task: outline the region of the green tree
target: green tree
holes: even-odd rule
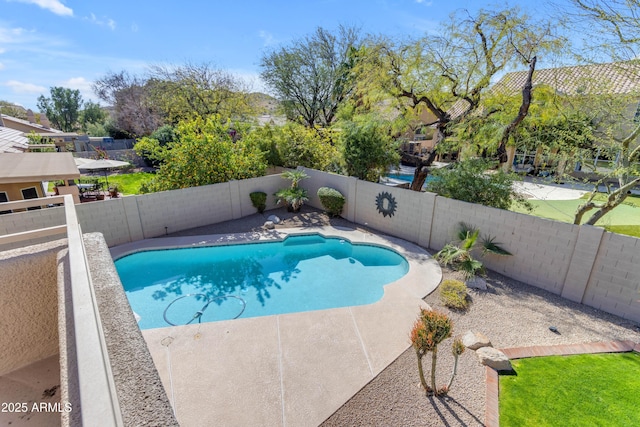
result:
[[[550,23],[536,23],[517,8],[494,11],[482,10],[472,17],[467,11],[452,15],[451,20],[440,28],[437,35],[430,34],[422,38],[398,44],[388,40],[377,40],[369,48],[369,53],[360,61],[359,76],[364,75],[362,81],[374,90],[382,90],[397,99],[401,108],[410,111],[426,107],[433,116],[433,121],[421,125],[433,125],[436,129],[436,147],[452,134],[452,127],[476,112],[493,78],[510,67],[527,64],[535,54],[558,46],[558,39],[551,36]],[[419,163],[412,186],[413,190],[420,190],[429,171],[428,166],[435,160],[436,150],[432,150],[427,158]]]
[[[340,26],[337,32],[333,33],[321,27],[317,28],[313,34],[293,42],[288,46],[266,53],[261,60],[261,77],[283,104],[287,117],[293,121],[299,121],[309,127],[330,125],[334,120],[339,107],[351,96],[355,85],[351,71],[354,67],[359,40],[359,32],[356,28]]]
[[[369,116],[358,117],[355,121],[341,122],[340,140],[342,148],[346,174],[364,180],[378,182],[379,178],[388,172],[391,167],[399,164],[399,154],[397,144],[389,135],[389,125],[376,118]]]
[[[453,164],[448,168],[435,169],[432,174],[434,178],[427,185],[426,190],[445,197],[502,209],[508,209],[514,200],[526,206],[526,201],[515,193],[512,185],[517,176],[499,170],[489,173],[485,172],[495,165],[485,159],[468,159]]]
[[[90,125],[101,125],[105,122],[107,115],[100,105],[91,101],[84,102],[84,107],[80,114],[79,120],[81,125],[81,129],[88,134],[87,128],[88,129]],[[103,136],[107,134],[105,132],[101,135],[94,135],[97,136]],[[94,131],[96,130],[94,126]]]
[[[255,110],[249,99],[249,89],[242,79],[225,70],[218,69],[207,63],[201,64],[185,63],[187,64],[170,66],[156,65],[150,67],[150,77],[148,86],[154,105],[162,111],[167,123],[175,124],[183,120],[188,120],[197,116],[205,118],[211,115],[217,115],[235,120],[247,120],[254,114]]]
[[[68,88],[58,87],[50,87],[50,99],[42,95],[39,96],[37,105],[40,112],[45,114],[54,128],[67,132],[75,132],[78,128],[80,113],[83,103],[82,97],[79,90],[73,90]]]
[[[179,123],[176,129],[177,139],[172,143],[167,144],[168,149],[164,150],[160,158],[163,163],[159,168],[155,177],[148,186],[149,191],[159,191],[199,186],[256,177],[264,175],[266,164],[263,154],[255,145],[249,144],[242,140],[234,142],[229,134],[230,122],[222,123],[218,117],[213,116],[206,119],[199,118]]]
[[[613,82],[602,81],[602,76],[597,75],[591,77],[598,85],[585,96],[588,111],[593,115],[595,126],[594,134],[598,141],[594,149],[604,153],[611,160],[608,168],[593,171],[599,175],[586,201],[577,208],[574,218],[574,224],[581,224],[585,215],[591,214],[584,223],[592,225],[625,201],[632,189],[640,184],[640,122],[637,118],[637,105],[640,90],[636,89],[625,93],[612,93],[611,87]],[[589,40],[585,42],[581,57],[589,59],[595,56],[621,62],[615,64],[619,74],[632,82],[640,80],[640,61],[638,61],[638,43],[640,39],[640,0],[570,0],[573,7],[565,16],[567,24],[572,28],[588,29]],[[606,192],[604,201],[598,200],[599,190],[605,186]]]
[[[291,168],[301,166],[318,170],[335,172],[339,170],[340,156],[339,150],[332,141],[332,132],[328,129],[310,128],[297,123],[290,122],[282,126],[274,126],[268,125],[254,129],[246,138],[258,145],[265,154],[267,160],[270,165]]]

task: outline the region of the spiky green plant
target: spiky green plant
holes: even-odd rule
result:
[[[508,256],[512,254],[495,242],[495,238],[488,236],[480,236],[479,229],[461,221],[457,234],[459,243],[447,243],[439,252],[435,254],[435,258],[446,266],[450,265],[455,269],[462,272],[467,280],[484,271],[484,267],[481,261],[475,259],[472,255],[472,250],[480,243],[483,256],[489,253]]]

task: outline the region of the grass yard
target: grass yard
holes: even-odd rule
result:
[[[636,196],[629,196],[622,205],[618,206],[600,220],[597,225],[603,227],[609,231],[632,236],[640,237],[640,197]],[[534,208],[533,212],[528,212],[523,208],[518,206],[514,206],[510,209],[516,212],[527,213],[539,217],[557,220],[563,222],[572,223],[577,207],[585,201],[586,196],[581,199],[571,200],[528,200]],[[597,200],[603,200],[605,195],[599,195]],[[584,222],[589,218],[589,212],[584,217]]]
[[[154,174],[143,172],[138,172],[136,173],[110,175],[108,178],[110,186],[117,184],[121,193],[124,194],[140,194],[140,185],[149,181],[154,177]],[[102,177],[102,181],[104,181],[104,177]]]
[[[501,375],[499,382],[500,391],[499,398],[500,426],[640,426],[640,353],[615,353],[613,354],[590,354],[570,356],[559,356],[539,357],[513,360],[512,363],[517,375]]]

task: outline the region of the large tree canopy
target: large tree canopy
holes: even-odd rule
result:
[[[80,117],[80,110],[83,104],[82,96],[80,95],[80,91],[61,87],[52,87],[50,90],[50,97],[48,98],[43,95],[39,95],[37,104],[40,112],[45,114],[54,128],[67,132],[75,132],[78,128],[78,121]]]
[[[369,88],[377,87],[399,100],[401,106],[408,110],[425,107],[432,113],[434,120],[426,125],[433,125],[437,128],[436,145],[441,143],[452,133],[452,126],[464,120],[478,110],[484,95],[494,77],[510,68],[529,64],[536,53],[556,47],[559,40],[550,36],[549,24],[537,24],[518,9],[507,9],[498,11],[479,11],[474,17],[465,12],[452,16],[451,21],[441,27],[437,36],[429,35],[419,39],[406,42],[394,43],[387,39],[375,40],[368,49],[369,53],[358,65],[358,77],[362,76],[361,82]],[[429,166],[435,157],[434,149],[421,166]],[[415,189],[419,189],[423,184],[417,179]],[[426,175],[421,175],[422,182]]]
[[[295,41],[290,45],[265,54],[261,60],[261,77],[273,91],[283,104],[287,116],[290,120],[299,121],[310,127],[317,125],[326,126],[333,122],[339,107],[353,93],[354,83],[351,72],[354,66],[359,40],[359,31],[354,28],[341,26],[335,34],[319,26],[313,34]]]
[[[173,66],[155,65],[150,67],[150,92],[154,105],[162,111],[167,123],[173,125],[182,120],[188,120],[197,116],[204,118],[214,114],[238,120],[244,119],[254,111],[248,100],[249,91],[244,81],[227,71],[216,68],[209,64],[199,64],[188,63],[180,66]]]
[[[118,73],[110,73],[95,82],[93,86],[93,90],[99,98],[114,108],[113,119],[115,127],[123,131],[130,137],[139,137],[149,135],[156,129],[163,124],[163,117],[159,107],[153,103],[149,86],[147,80],[130,74],[124,70]]]

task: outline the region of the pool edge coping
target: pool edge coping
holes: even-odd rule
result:
[[[629,340],[625,341],[616,341],[583,343],[579,344],[542,345],[538,346],[505,348],[500,350],[510,359],[517,359],[558,355],[563,356],[586,354],[619,353],[633,352],[640,353],[640,344]],[[499,427],[499,373],[494,369],[487,366],[485,368],[486,387],[485,410],[485,427]]]

